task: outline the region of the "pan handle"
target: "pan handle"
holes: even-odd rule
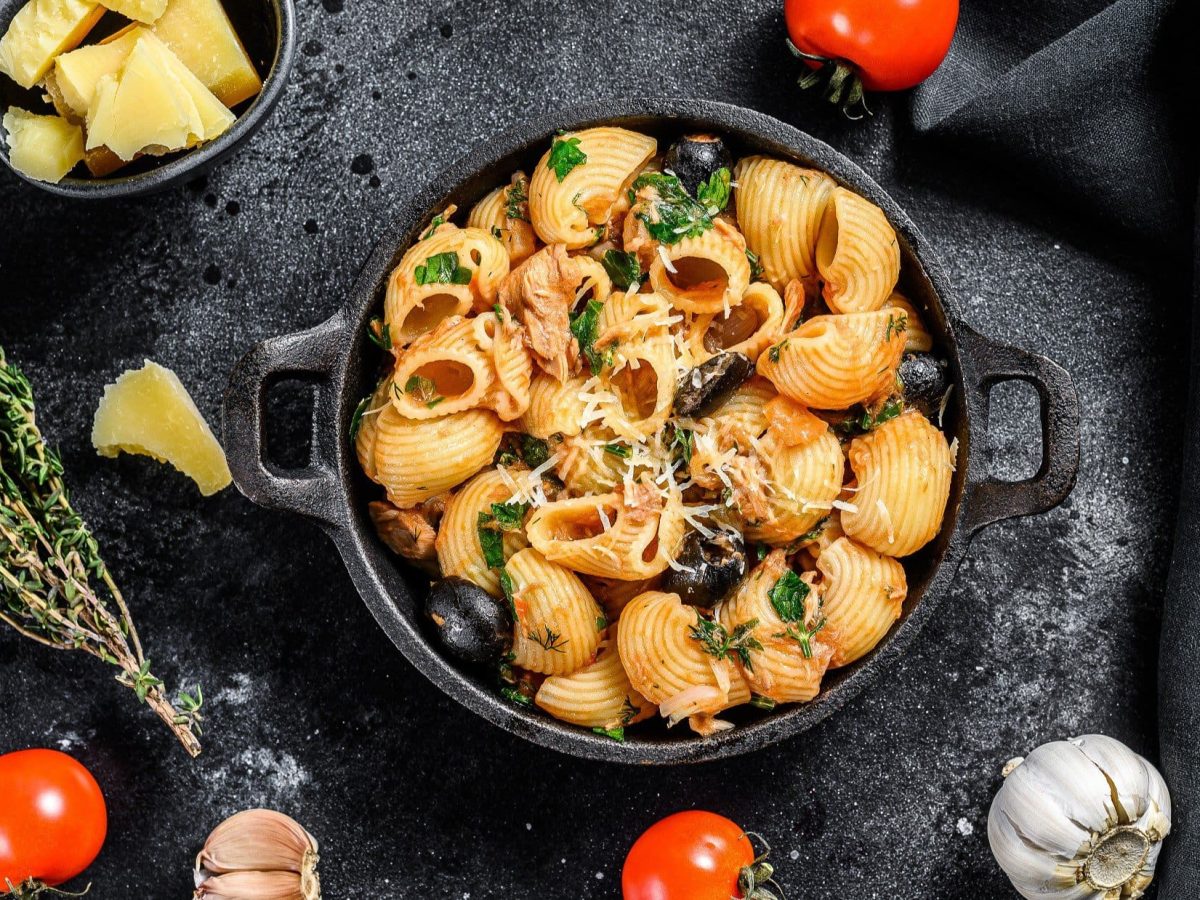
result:
[[[962,323],[955,328],[966,361],[965,386],[975,435],[987,435],[991,386],[1005,381],[1018,380],[1031,384],[1039,395],[1042,427],[1042,458],[1039,470],[1029,479],[1013,483],[994,478],[978,452],[972,453],[972,459],[982,461],[969,467],[963,517],[970,536],[996,521],[1048,511],[1063,501],[1073,488],[1078,470],[1080,447],[1080,406],[1074,383],[1066,370],[1046,357],[1018,348],[995,342]]]
[[[264,507],[291,511],[315,520],[328,530],[343,526],[345,517],[336,443],[342,430],[336,420],[338,404],[331,377],[336,362],[348,344],[345,323],[341,312],[309,330],[264,340],[256,345],[234,366],[223,406],[223,436],[233,478],[241,493]],[[317,390],[313,408],[312,450],[308,464],[301,469],[281,470],[265,459],[264,409],[269,391],[279,380],[289,376],[301,376],[316,382]]]

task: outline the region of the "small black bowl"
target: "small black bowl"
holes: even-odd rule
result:
[[[68,176],[56,184],[34,180],[12,168],[6,144],[0,148],[0,162],[20,178],[41,189],[60,196],[83,199],[129,198],[161,191],[188,181],[211,168],[261,127],[281,97],[292,69],[297,38],[294,0],[222,0],[224,7],[263,81],[263,87],[258,95],[233,109],[238,120],[218,138],[195,149],[161,157],[145,156],[130,163],[113,176],[98,178]],[[5,75],[0,75],[0,116],[13,104],[36,112],[44,107],[41,89],[23,89]],[[7,29],[10,21],[27,0],[0,0],[0,35]],[[109,12],[93,31],[93,35],[101,35],[127,23]]]

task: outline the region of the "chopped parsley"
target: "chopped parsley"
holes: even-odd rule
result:
[[[773,363],[777,363],[779,362],[782,350],[786,348],[789,340],[785,339],[781,343],[774,345],[769,349],[768,354],[769,360]]]
[[[685,467],[690,465],[694,450],[694,433],[689,429],[682,428],[676,424],[672,424],[673,431],[669,445],[672,453],[680,459]]]
[[[898,317],[889,315],[885,332],[885,342],[890,342],[894,335],[903,335],[907,330],[907,314],[903,313]]]
[[[758,694],[753,694],[750,701],[750,705],[762,710],[770,711],[776,708],[777,702],[771,698]]]
[[[550,457],[550,450],[547,442],[527,434],[522,434],[520,439],[521,443],[520,450],[521,457],[526,464],[532,468],[537,468],[546,462]]]
[[[638,707],[632,703],[630,698],[627,694],[624,699],[622,710],[621,721],[623,725],[628,725],[637,717],[640,711]]]
[[[501,687],[500,694],[506,699],[518,705],[528,707],[532,707],[533,703],[533,699],[529,696],[516,688],[510,687]]]
[[[610,727],[612,728],[595,727],[592,729],[594,733],[603,736],[622,743],[625,739],[625,734],[623,726]]]
[[[717,659],[727,659],[735,655],[748,670],[753,671],[753,666],[750,654],[752,650],[762,651],[762,645],[751,633],[758,624],[758,619],[752,619],[735,627],[731,633],[720,623],[697,614],[697,623],[689,628],[689,636],[700,643],[702,650]]]
[[[417,266],[414,272],[416,283],[420,285],[439,283],[465,285],[471,282],[473,272],[469,268],[460,266],[457,252],[444,252],[428,257],[423,264]]]
[[[608,621],[606,615],[602,615],[597,617],[595,624],[596,624],[596,630],[599,632],[604,630],[608,625]]]
[[[642,273],[638,257],[634,254],[610,248],[604,255],[602,262],[605,269],[615,286],[623,290],[627,290],[632,286],[644,282],[649,275]]]
[[[696,199],[707,208],[710,215],[715,215],[726,208],[730,199],[731,185],[731,174],[728,168],[722,167],[714,172],[706,182],[702,182],[697,186]]]
[[[788,624],[784,632],[777,633],[773,636],[777,638],[787,637],[793,639],[798,643],[805,658],[811,658],[813,653],[811,643],[812,638],[825,626],[827,620],[823,617],[811,630],[804,627],[802,623]]]
[[[524,519],[530,507],[530,503],[516,502],[507,503],[492,503],[491,508],[491,515],[502,531],[518,531],[523,527]]]
[[[747,248],[745,254],[750,265],[751,280],[757,280],[761,278],[764,270],[758,255]]]
[[[445,218],[443,214],[438,214],[432,219],[429,227],[423,235],[422,234],[421,240],[425,240],[431,237],[441,225],[445,224]]]
[[[367,328],[368,336],[372,343],[384,350],[391,350],[392,344],[390,333],[390,324],[384,322],[378,318],[372,318]]]
[[[562,638],[561,634],[553,631],[549,625],[544,625],[544,635],[535,630],[528,631],[526,635],[527,639],[540,645],[548,652],[566,653],[562,648],[570,641]]]
[[[768,590],[768,597],[775,611],[784,622],[802,622],[805,615],[805,602],[810,592],[810,586],[793,571],[789,570]]]
[[[663,244],[674,244],[688,237],[697,237],[714,226],[708,207],[691,197],[677,176],[651,172],[639,176],[632,185],[636,191],[648,185],[655,190],[657,196],[650,201],[651,212],[641,211],[635,215],[645,224],[651,237]]]
[[[506,205],[506,218],[512,220],[529,221],[528,216],[521,207],[528,199],[526,183],[523,179],[519,179],[508,187],[505,195]]]
[[[902,399],[897,397],[890,397],[878,411],[873,413],[866,408],[860,415],[851,417],[842,421],[836,426],[840,431],[851,434],[868,432],[903,413],[904,407]]]
[[[755,544],[755,553],[756,561],[761,563],[769,553],[770,549],[768,545],[761,543]]]
[[[612,443],[604,445],[604,452],[620,458],[627,459],[631,458],[632,454],[632,448],[626,445]]]
[[[506,569],[501,568],[498,577],[503,596],[509,605],[510,610],[514,623],[519,623],[519,618],[515,602],[515,587],[512,579]]]
[[[577,340],[581,351],[587,360],[593,374],[598,374],[607,366],[612,364],[612,349],[599,351],[594,347],[599,331],[599,317],[604,305],[595,299],[589,300],[584,310],[570,319],[570,330]]]
[[[361,428],[363,419],[373,395],[368,395],[359,402],[354,411],[350,422],[349,433],[351,442],[356,441],[359,432]]]
[[[569,138],[555,138],[547,162],[547,167],[555,172],[557,180],[561,183],[570,172],[578,166],[587,162],[587,155],[579,149],[580,138],[575,137]]]
[[[816,540],[820,537],[829,521],[830,517],[826,516],[817,523],[812,529],[795,539],[789,547],[789,552],[794,552],[799,549],[804,545]]]
[[[491,568],[500,568],[504,566],[505,562],[502,531],[495,526],[495,518],[486,512],[480,511],[477,518],[477,533],[481,548],[486,564]]]
[[[432,409],[446,399],[439,395],[435,383],[429,378],[418,375],[412,375],[404,385],[403,393],[407,394],[416,400],[424,403],[426,407]]]

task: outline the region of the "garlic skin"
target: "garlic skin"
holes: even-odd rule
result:
[[[992,803],[987,824],[991,850],[1018,892],[1027,900],[1121,900],[1141,897],[1152,881],[1161,845],[1171,826],[1171,804],[1166,784],[1154,766],[1120,742],[1102,735],[1088,735],[1046,744],[1005,766],[1005,780]]]
[[[264,809],[253,809],[240,812],[222,822],[210,835],[195,862],[195,900],[321,900],[320,884],[316,866],[319,859],[317,842],[302,826],[284,814]]]

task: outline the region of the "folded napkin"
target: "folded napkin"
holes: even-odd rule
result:
[[[1197,160],[1192,90],[1199,4],[1192,0],[1079,0],[1033,4],[999,0],[964,0],[958,33],[946,62],[912,96],[911,117],[915,131],[1000,173],[1007,189],[1027,198],[1048,197],[1060,216],[1099,223],[1125,244],[1141,249],[1140,264],[1151,267],[1167,256],[1183,266],[1196,215]],[[1200,316],[1194,316],[1192,379],[1177,529],[1166,599],[1160,653],[1159,727],[1161,764],[1175,803],[1173,833],[1165,845],[1158,883],[1159,900],[1195,900],[1200,894],[1200,476],[1200,335]],[[1200,230],[1195,229],[1195,283],[1200,286]]]

